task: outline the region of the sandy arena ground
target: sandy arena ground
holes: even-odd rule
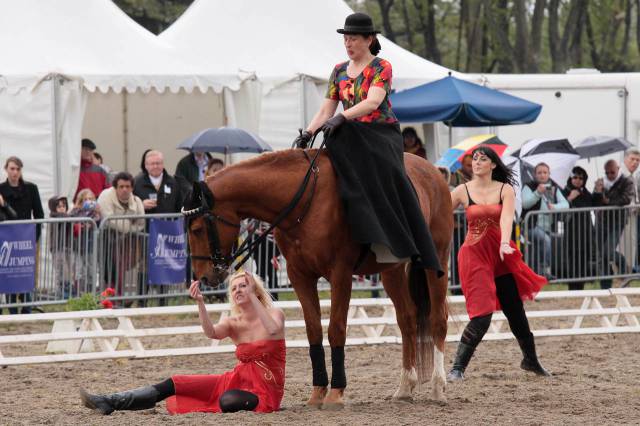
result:
[[[95,392],[112,392],[161,381],[172,374],[185,374],[219,372],[232,368],[235,362],[233,354],[178,357],[141,360],[111,360],[0,368],[3,387],[0,397],[0,425],[97,425],[290,424],[345,425],[386,424],[464,424],[573,425],[640,424],[640,353],[640,334],[546,338],[537,339],[542,363],[556,374],[552,379],[539,378],[519,370],[520,353],[515,341],[484,341],[471,363],[465,383],[449,385],[447,389],[448,405],[439,405],[428,400],[429,384],[419,389],[413,403],[393,402],[391,397],[398,382],[401,354],[400,345],[348,347],[346,353],[349,384],[345,407],[341,412],[321,411],[306,408],[304,404],[310,390],[309,362],[306,349],[288,350],[287,380],[282,412],[269,414],[240,413],[230,414],[192,414],[169,417],[162,402],[153,410],[134,412],[117,412],[105,418],[79,405],[78,388],[84,386]],[[450,367],[456,345],[447,344],[446,367]]]

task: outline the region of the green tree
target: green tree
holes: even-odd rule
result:
[[[159,34],[171,25],[187,8],[194,0],[114,0],[114,3],[138,23],[154,34]]]

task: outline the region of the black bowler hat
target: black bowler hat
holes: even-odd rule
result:
[[[337,29],[337,32],[341,34],[363,34],[361,35],[377,34],[381,32],[375,29],[374,30],[373,22],[370,16],[364,13],[358,13],[354,13],[348,16],[345,20],[344,29]]]

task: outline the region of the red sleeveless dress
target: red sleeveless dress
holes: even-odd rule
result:
[[[511,247],[515,249],[514,253],[504,256],[504,262],[499,257],[499,247],[501,238],[500,217],[502,210],[502,204],[483,205],[473,204],[466,209],[466,217],[468,225],[466,238],[458,254],[459,271],[462,290],[466,300],[466,308],[470,318],[486,315],[500,309],[500,304],[496,295],[495,278],[502,275],[513,274],[517,285],[519,295],[522,300],[532,300],[543,286],[547,284],[547,280],[530,269],[522,259],[522,254],[517,248],[514,242],[510,241]]]
[[[191,412],[221,412],[218,401],[220,396],[226,391],[233,389],[238,389],[250,392],[258,396],[260,402],[254,411],[265,413],[279,410],[284,391],[286,350],[284,340],[260,340],[255,342],[239,344],[236,349],[236,356],[239,361],[233,370],[217,375],[176,375],[172,377],[175,387],[176,395],[167,399],[166,406],[169,414],[179,414]]]

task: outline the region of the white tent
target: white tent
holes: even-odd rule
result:
[[[109,0],[59,0],[55,1],[22,0],[18,1],[3,1],[0,16],[0,43],[3,47],[0,62],[0,163],[13,154],[25,160],[24,177],[38,184],[44,203],[51,194],[74,195],[78,175],[81,132],[88,93],[96,92],[120,91],[146,93],[151,91],[176,93],[181,89],[190,92],[197,87],[202,93],[210,89],[220,93],[224,88],[239,89],[241,81],[235,72],[220,71],[221,65],[207,67],[208,72],[198,68],[132,20]]]
[[[279,0],[275,1],[253,0],[196,0],[182,16],[158,37],[189,55],[190,59],[204,67],[213,67],[222,60],[231,68],[254,72],[263,85],[259,132],[264,139],[277,148],[288,147],[295,136],[296,128],[305,126],[316,112],[326,89],[326,82],[334,65],[347,59],[343,45],[342,36],[335,31],[343,26],[345,18],[352,11],[343,0]],[[394,73],[393,87],[399,90],[446,76],[449,70],[410,53],[381,36],[382,49],[380,56],[392,62]],[[238,122],[243,122],[243,118],[238,116]]]

